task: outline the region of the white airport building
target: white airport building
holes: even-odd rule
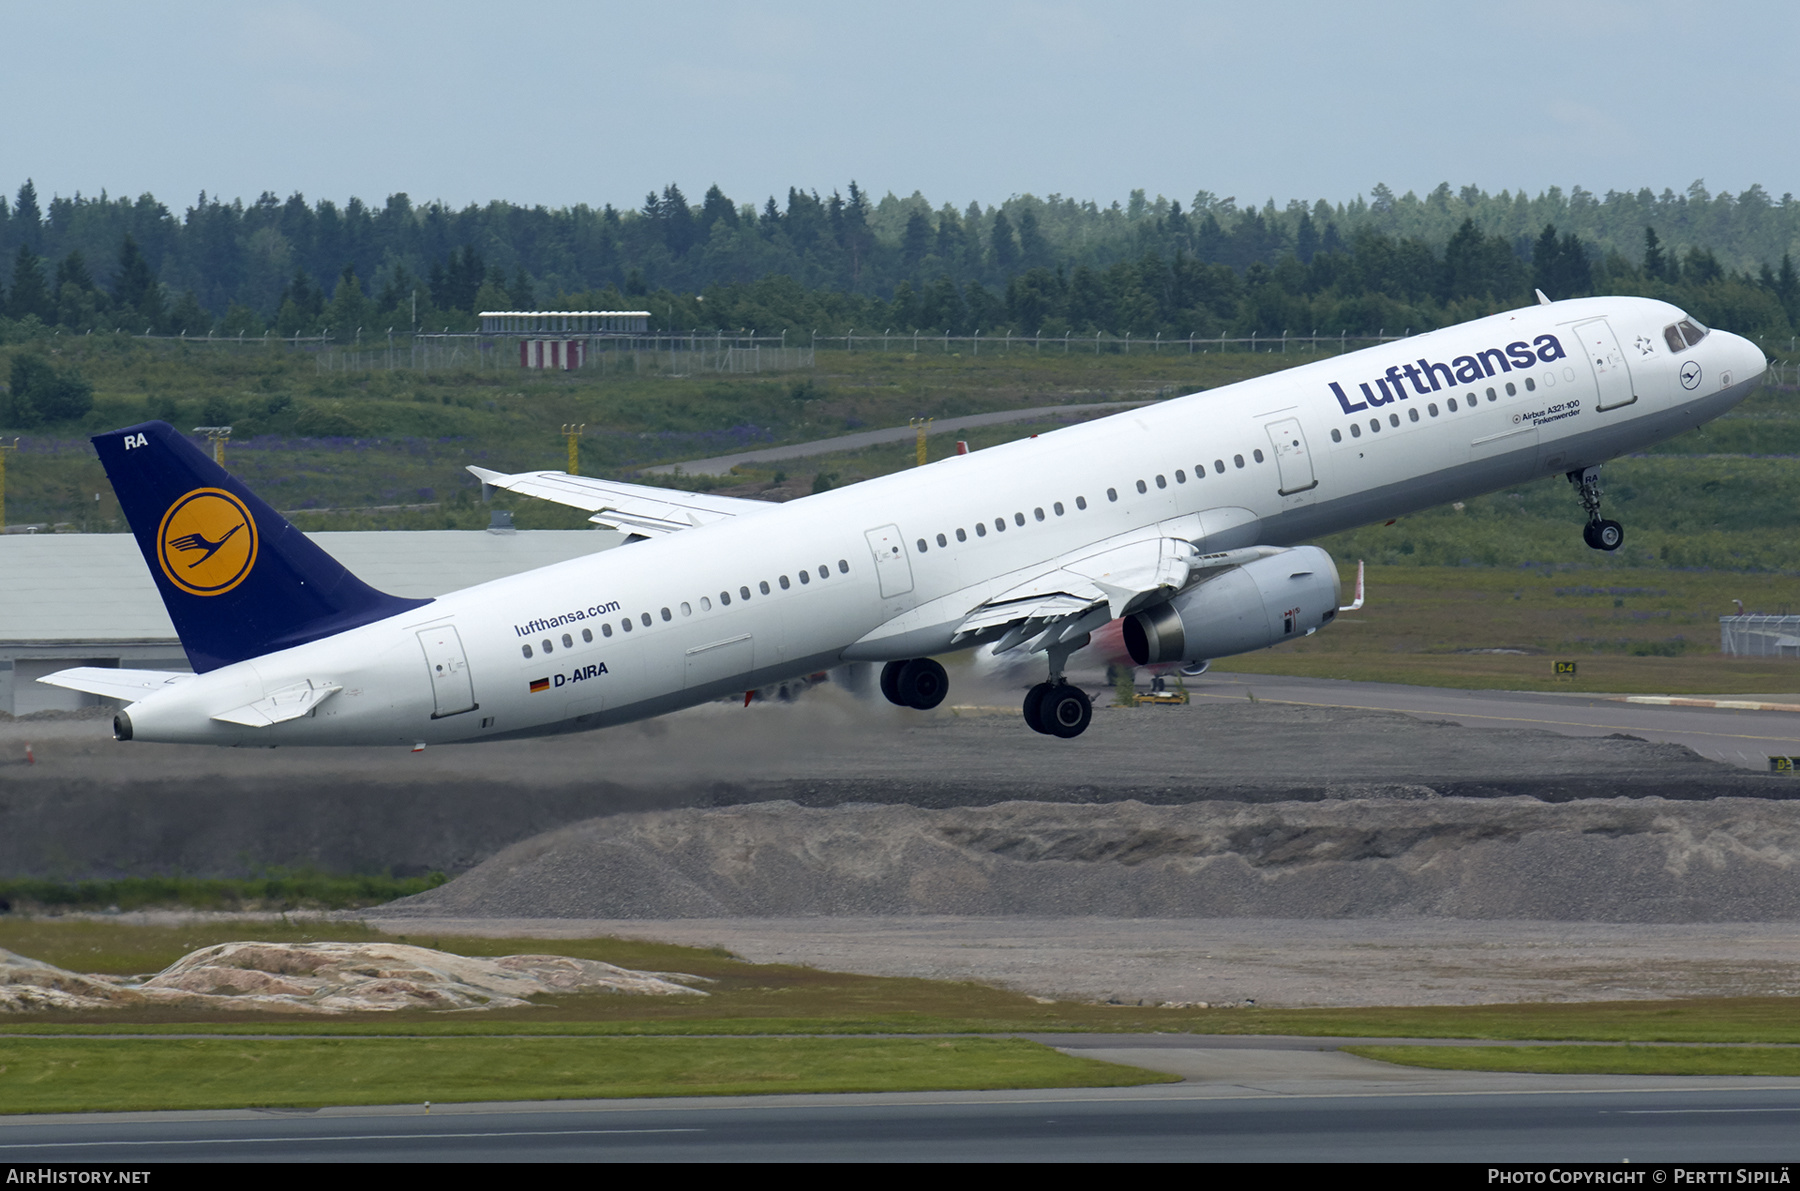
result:
[[[136,541],[130,534],[7,534],[0,537],[0,712],[19,716],[44,711],[75,710],[102,702],[98,697],[35,682],[38,677],[75,665],[187,671],[189,666]],[[610,548],[623,540],[620,533],[596,530],[324,532],[307,535],[357,576],[379,590],[406,597],[434,596]]]

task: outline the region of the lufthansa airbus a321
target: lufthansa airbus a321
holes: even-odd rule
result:
[[[1586,514],[1585,540],[1598,550],[1618,549],[1624,530],[1601,515],[1600,464],[1701,425],[1746,398],[1766,370],[1761,351],[1660,301],[1620,297],[1549,301],[783,504],[690,494],[550,472],[505,475],[472,468],[485,484],[577,507],[629,535],[626,546],[427,600],[391,597],[362,583],[166,423],[149,422],[93,438],[195,673],[72,668],[40,680],[126,701],[114,724],[118,739],[250,746],[454,743],[580,730],[641,719],[854,661],[883,662],[882,691],[894,703],[924,709],[943,700],[949,681],[933,655],[970,647],[1043,656],[1044,678],[1024,698],[1025,723],[1050,737],[1077,737],[1091,721],[1089,697],[1063,678],[1067,658],[1113,621],[1138,664],[1194,663],[1274,645],[1319,630],[1341,610],[1338,567],[1310,538],[1547,476],[1567,475]]]

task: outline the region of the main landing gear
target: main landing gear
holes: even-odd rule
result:
[[[1040,733],[1067,739],[1078,736],[1086,730],[1092,720],[1092,704],[1085,692],[1068,683],[1063,673],[1068,657],[1089,642],[1089,634],[1084,634],[1049,648],[1049,680],[1032,687],[1027,693],[1023,706],[1023,715],[1029,727]]]
[[[1615,551],[1622,545],[1624,532],[1619,522],[1600,518],[1601,488],[1601,467],[1597,465],[1568,472],[1566,477],[1574,485],[1588,519],[1583,531],[1583,539],[1589,547],[1610,552]]]
[[[924,658],[888,662],[881,671],[880,686],[882,693],[891,703],[920,710],[928,710],[940,704],[948,692],[948,678],[944,667],[933,659]]]

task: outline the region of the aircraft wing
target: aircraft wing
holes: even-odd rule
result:
[[[1041,652],[1178,592],[1206,572],[1227,569],[1279,551],[1272,547],[1255,547],[1202,555],[1185,539],[1164,537],[1125,544],[1096,554],[1067,560],[1035,577],[999,593],[972,610],[956,630],[952,643],[1003,626],[1009,626],[992,650],[995,656],[1029,643],[1029,652]]]
[[[467,470],[487,485],[591,512],[590,521],[601,526],[647,537],[660,536],[733,518],[760,513],[776,507],[770,502],[686,492],[680,490],[622,483],[552,471],[505,474],[470,465]]]
[[[168,686],[193,679],[193,673],[93,667],[75,667],[41,677],[36,681],[87,693],[134,702]]]

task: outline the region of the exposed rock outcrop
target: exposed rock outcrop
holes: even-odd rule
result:
[[[50,1009],[86,1010],[175,1003],[190,1008],[288,1012],[337,1013],[409,1009],[472,1010],[523,1006],[539,995],[586,993],[664,996],[708,994],[687,986],[703,979],[685,974],[635,971],[596,961],[552,955],[472,957],[397,943],[337,943],[285,944],[234,941],[197,950],[149,978],[77,974],[0,949],[0,1013]]]

